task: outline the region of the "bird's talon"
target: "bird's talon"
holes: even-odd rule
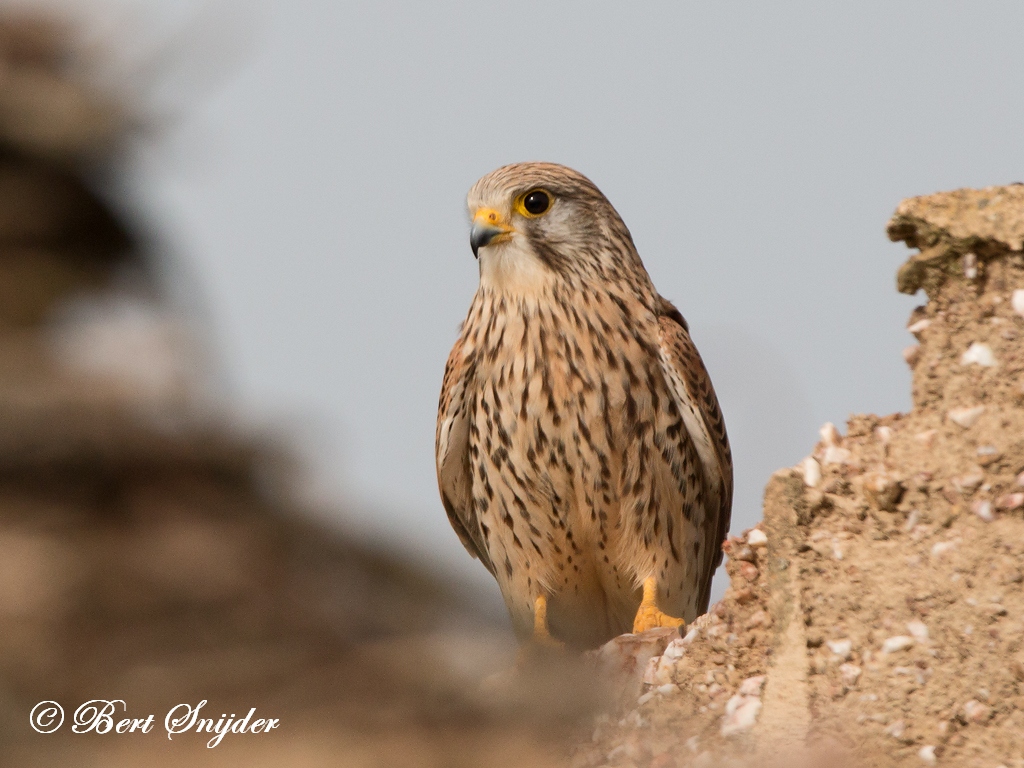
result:
[[[656,605],[656,581],[653,576],[644,581],[643,590],[643,598],[634,620],[633,633],[637,634],[651,629],[665,627],[669,628],[685,626],[685,621],[680,618],[672,617],[658,609]]]

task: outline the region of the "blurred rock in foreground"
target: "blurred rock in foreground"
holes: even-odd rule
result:
[[[520,766],[554,764],[558,740],[574,710],[556,706],[557,689],[540,710],[531,696],[499,700],[481,695],[479,680],[513,661],[508,640],[472,613],[452,586],[390,554],[372,551],[305,520],[280,490],[285,463],[270,443],[243,436],[201,405],[189,329],[164,307],[138,240],[116,211],[90,188],[115,156],[131,121],[78,77],[73,41],[64,28],[43,19],[0,19],[0,762],[5,765]],[[216,749],[207,749],[208,736],[188,732],[168,741],[162,719],[175,705],[208,701],[204,717],[257,709],[257,717],[280,719],[280,728],[268,734],[229,735]],[[123,700],[115,718],[155,716],[151,733],[72,735],[74,710],[92,699]],[[43,700],[57,701],[66,709],[66,724],[52,735],[31,730],[28,713]]]

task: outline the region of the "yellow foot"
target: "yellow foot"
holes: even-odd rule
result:
[[[532,635],[529,641],[521,646],[517,654],[516,665],[517,669],[532,668],[537,662],[550,658],[551,654],[565,651],[565,644],[551,636],[547,624],[547,604],[546,597],[542,595],[537,597],[534,604],[534,627]]]
[[[547,601],[545,595],[540,595],[535,599],[534,608],[534,628],[531,640],[532,644],[543,648],[560,650],[565,648],[565,644],[551,636],[548,628],[547,615]]]
[[[659,610],[656,605],[656,580],[653,576],[644,580],[643,589],[643,599],[634,619],[633,630],[634,634],[655,628],[664,627],[681,627],[685,625],[684,619],[672,617]]]

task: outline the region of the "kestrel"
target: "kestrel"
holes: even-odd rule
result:
[[[679,311],[656,291],[620,215],[592,182],[571,168],[549,163],[522,163],[502,167],[480,179],[468,193],[472,251],[479,259],[480,283],[445,368],[436,431],[436,464],[442,501],[452,525],[467,550],[494,574],[518,635],[542,643],[589,649],[621,633],[690,622],[707,609],[711,578],[722,557],[721,545],[729,525],[732,494],[732,463],[724,422],[712,384]]]

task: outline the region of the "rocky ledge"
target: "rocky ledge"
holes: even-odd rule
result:
[[[970,765],[1024,767],[1024,268],[1024,185],[934,194],[903,201],[888,226],[889,236],[919,250],[898,272],[898,289],[912,294],[923,288],[928,300],[912,312],[907,329],[918,341],[903,353],[913,371],[913,409],[908,413],[851,416],[844,432],[826,423],[812,454],[795,467],[776,472],[766,488],[763,523],[726,543],[730,586],[724,598],[681,637],[670,642],[651,638],[657,652],[637,675],[635,693],[615,715],[605,715],[574,753],[573,766],[863,765],[884,766]]]

